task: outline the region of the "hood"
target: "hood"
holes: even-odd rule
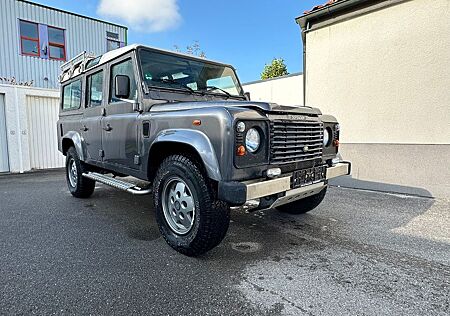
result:
[[[319,109],[305,106],[290,106],[280,105],[275,103],[244,101],[220,101],[202,102],[179,102],[154,104],[149,111],[163,111],[186,110],[194,108],[215,107],[224,107],[228,108],[232,107],[253,109],[262,111],[266,113],[277,113],[281,114],[284,113],[304,115],[321,115],[322,113]]]

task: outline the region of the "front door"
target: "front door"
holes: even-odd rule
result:
[[[106,114],[102,121],[103,136],[102,141],[104,153],[104,162],[112,167],[116,166],[137,169],[139,166],[138,152],[137,127],[137,118],[139,113],[133,110],[133,102],[137,102],[137,88],[134,67],[131,57],[127,57],[110,66],[109,75],[109,92],[108,103],[105,108]],[[130,95],[125,99],[120,99],[115,96],[115,77],[118,75],[127,75],[130,79]]]
[[[103,85],[105,73],[103,69],[89,74],[86,77],[86,81],[85,108],[80,128],[83,138],[84,138],[87,150],[87,161],[95,161],[99,162],[103,159],[102,142],[102,127],[101,123],[105,109],[104,104]]]

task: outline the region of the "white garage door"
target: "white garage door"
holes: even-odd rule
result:
[[[6,126],[5,105],[5,101],[4,94],[0,94],[0,172],[9,172],[8,154],[7,139]]]
[[[56,168],[64,166],[64,156],[58,151],[57,140],[57,130],[56,123],[58,119],[59,107],[59,98],[27,96],[27,110],[28,122],[29,138],[30,158],[31,168],[34,169]]]

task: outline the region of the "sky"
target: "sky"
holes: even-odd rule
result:
[[[265,64],[270,63],[273,58],[284,58],[289,73],[302,72],[302,47],[300,27],[295,23],[295,18],[325,0],[237,0],[217,1],[207,0],[36,0],[35,2],[128,26],[128,44],[138,43],[171,50],[176,45],[183,49],[197,40],[208,58],[234,65],[242,83],[258,80]]]

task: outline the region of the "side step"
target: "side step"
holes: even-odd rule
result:
[[[93,172],[85,173],[84,172],[83,176],[90,179],[94,180],[109,186],[122,190],[135,195],[145,195],[151,193],[151,189],[144,189],[139,187],[132,183],[113,178],[105,175]]]

